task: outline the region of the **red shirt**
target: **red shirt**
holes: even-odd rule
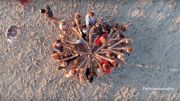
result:
[[[102,43],[101,37],[102,38],[106,39],[106,35],[104,34],[102,34],[102,35],[98,37],[95,43],[97,45],[101,45]]]
[[[101,63],[107,65],[111,64],[108,62],[110,61],[104,60],[106,59],[101,59]],[[105,70],[104,71],[106,75],[110,74],[111,68],[110,66],[109,68],[108,68]]]
[[[110,67],[108,68],[104,71],[106,75],[110,74],[111,68]]]
[[[104,64],[108,65],[109,63],[107,60],[103,59],[101,59],[101,63]]]
[[[24,5],[24,4],[29,2],[29,0],[19,0],[22,5]]]

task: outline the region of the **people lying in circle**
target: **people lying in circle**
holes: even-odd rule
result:
[[[133,50],[134,49],[130,47],[133,42],[133,40],[127,36],[122,33],[128,29],[128,24],[124,23],[126,24],[112,23],[104,22],[104,18],[100,16],[96,19],[95,12],[93,11],[89,11],[85,17],[82,16],[79,12],[74,14],[72,21],[66,20],[64,19],[60,21],[59,26],[60,32],[59,37],[60,39],[54,42],[52,46],[54,51],[53,52],[51,56],[53,59],[58,60],[59,64],[58,70],[59,69],[60,70],[64,68],[66,69],[65,77],[70,78],[76,77],[81,83],[87,82],[92,83],[94,79],[94,77],[101,77],[104,75],[108,75],[119,66],[126,63],[126,57],[125,59],[126,54],[131,54]],[[93,64],[89,62],[89,58],[93,61]],[[91,57],[88,57],[87,58],[87,54],[93,55]],[[87,48],[89,48],[85,51],[83,50]],[[82,20],[85,18],[85,21]]]

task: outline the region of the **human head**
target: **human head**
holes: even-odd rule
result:
[[[56,40],[56,43],[61,43],[61,40]]]
[[[94,17],[95,13],[96,12],[92,11],[88,13],[90,18]]]
[[[61,41],[60,40],[56,40],[56,46],[61,46]]]
[[[119,25],[120,24],[116,23],[113,25],[113,29],[116,30],[117,30]]]
[[[60,56],[61,55],[56,52],[53,52],[51,56],[53,59],[59,59]]]
[[[78,60],[77,59],[73,61],[73,64],[76,65],[78,64]]]
[[[121,26],[121,30],[124,31],[126,31],[128,28],[128,24],[125,24]]]
[[[121,59],[122,64],[123,63],[125,62],[125,58],[124,54],[118,54],[117,57],[120,61]]]
[[[41,9],[41,13],[43,14],[47,12],[46,11],[45,9]]]
[[[105,71],[111,68],[110,67],[110,66],[106,64],[103,64],[103,70]]]
[[[66,20],[64,19],[60,21],[61,26],[62,25],[66,25]]]
[[[100,38],[102,44],[104,44],[106,41],[107,40],[103,37]]]
[[[60,62],[60,66],[63,67],[67,67],[68,65],[68,63],[66,62]]]
[[[103,33],[104,32],[108,32],[108,26],[107,25],[103,25],[102,28]]]
[[[99,24],[100,23],[103,23],[103,19],[105,19],[103,17],[99,16],[97,20]]]
[[[71,74],[76,74],[76,69],[73,69],[71,70],[70,71]]]
[[[127,49],[127,53],[131,53],[133,50],[134,49],[130,47],[128,48]]]
[[[114,58],[115,56],[115,54],[111,52],[108,51],[106,54],[107,57]]]
[[[75,19],[81,19],[82,15],[81,17],[80,13],[75,13]]]
[[[95,24],[96,27],[100,27],[102,25],[98,23]]]

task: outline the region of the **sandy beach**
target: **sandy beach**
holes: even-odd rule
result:
[[[0,0],[0,101],[179,101],[180,99],[180,39],[180,0],[88,0],[30,0],[31,4],[27,5],[28,9],[26,10],[22,8],[16,0]],[[52,42],[56,40],[60,32],[57,25],[55,25],[40,13],[40,9],[46,7],[44,6],[49,5],[54,13],[54,16],[60,20],[64,18],[70,19],[72,14],[74,14],[77,10],[85,16],[87,9],[89,3],[93,5],[97,16],[102,15],[105,19],[105,21],[115,21],[121,23],[126,22],[131,23],[128,30],[124,34],[133,38],[134,42],[133,46],[134,50],[132,54],[127,57],[127,63],[117,70],[112,72],[110,75],[95,79],[93,83],[81,84],[75,79],[68,79],[64,77],[65,70],[60,71],[57,69],[58,63],[50,58],[52,51],[51,46]],[[7,40],[6,34],[7,30],[12,24],[23,28],[21,28],[18,36],[11,45]]]

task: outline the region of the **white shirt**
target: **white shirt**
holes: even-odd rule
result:
[[[91,24],[95,24],[96,22],[96,21],[95,17],[90,18],[89,14],[88,16],[87,14],[85,18],[86,22],[86,26],[89,26]]]
[[[79,38],[81,39],[72,39],[72,44],[82,44],[83,43],[83,39]]]

